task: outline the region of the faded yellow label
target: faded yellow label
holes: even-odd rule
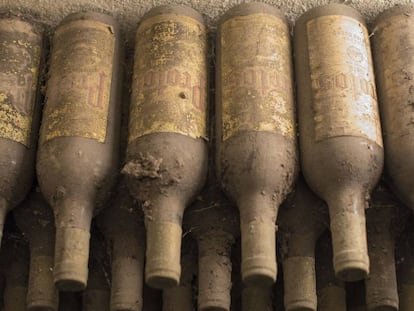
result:
[[[311,20],[307,23],[307,29],[309,52],[309,60],[312,85],[313,104],[315,128],[314,128],[316,142],[330,137],[345,136],[357,136],[367,138],[382,146],[382,140],[375,84],[368,33],[365,26],[358,21],[348,17],[331,15],[321,17]]]
[[[47,97],[42,126],[41,141],[45,142],[57,137],[81,137],[94,139],[100,142],[105,142],[111,89],[112,71],[115,50],[115,36],[110,26],[96,21],[79,20],[64,25],[58,28],[55,34],[51,59],[50,78],[48,82]]]
[[[232,18],[223,23],[221,30],[221,87],[222,121],[222,139],[225,140],[241,131],[265,131],[277,133],[289,137],[295,137],[295,125],[292,83],[291,52],[288,26],[279,18],[266,14],[255,14]]]
[[[400,31],[403,29],[408,29],[412,28],[412,16],[406,15],[399,15],[390,17],[376,27],[375,36],[374,40],[381,44],[377,47],[376,54],[378,63],[378,75],[382,77],[379,81],[381,100],[382,104],[381,108],[383,113],[384,125],[387,135],[395,137],[401,137],[414,134],[414,31]]]
[[[182,134],[195,138],[207,138],[207,80],[206,27],[194,19],[184,16],[178,16],[174,14],[166,14],[146,19],[139,27],[136,38],[136,44],[137,48],[135,58],[132,96],[129,129],[129,142],[147,134],[162,132],[170,132]]]
[[[10,19],[0,20],[0,137],[12,140],[20,143],[30,148],[32,124],[38,79],[38,70],[40,63],[40,53],[42,42],[41,36],[33,32],[32,28],[23,22]]]

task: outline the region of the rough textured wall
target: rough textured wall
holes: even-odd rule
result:
[[[214,28],[217,20],[227,9],[241,2],[249,2],[251,1],[229,0],[0,0],[0,10],[9,9],[25,13],[28,12],[34,13],[41,20],[53,27],[57,25],[62,18],[73,12],[90,9],[97,11],[110,13],[120,22],[125,33],[125,36],[128,41],[132,38],[137,24],[141,16],[153,7],[164,4],[171,3],[184,4],[192,7],[204,15],[210,26]],[[414,3],[414,0],[344,0],[340,1],[318,0],[266,0],[265,2],[273,5],[281,9],[292,22],[304,12],[313,7],[332,2],[343,3],[352,6],[357,9],[370,21],[378,15],[383,10],[397,4]]]

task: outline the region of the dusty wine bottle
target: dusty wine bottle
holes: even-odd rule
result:
[[[183,239],[182,243],[181,258],[182,271],[179,286],[168,288],[163,290],[163,304],[162,311],[195,311],[194,302],[194,298],[193,283],[197,274],[197,250],[196,243],[188,233]]]
[[[6,281],[4,273],[4,268],[2,265],[0,268],[1,273],[0,271],[0,310],[3,310],[4,306],[4,292],[6,285]]]
[[[201,196],[197,199],[196,203],[187,210],[185,216],[185,226],[192,235],[197,240],[198,248],[198,310],[203,311],[213,310],[226,311],[230,311],[231,299],[231,277],[232,271],[231,252],[232,246],[239,235],[239,216],[235,207],[228,202],[217,185],[217,181],[213,179],[215,181],[208,184]]]
[[[6,269],[8,268],[8,264],[9,256],[4,254],[4,249],[6,248],[2,245],[0,249],[0,310],[4,310],[4,294],[6,286]],[[8,236],[7,233],[6,236]]]
[[[317,240],[321,234],[325,231],[328,221],[328,214],[324,203],[311,192],[301,177],[297,182],[295,191],[281,207],[278,222],[281,239],[281,251],[284,280],[284,303],[286,311],[295,311],[299,310],[316,311],[317,307],[316,277],[315,270],[315,248]]]
[[[97,218],[97,222],[98,226],[105,236],[110,246],[111,260],[111,297],[110,299],[111,311],[141,311],[143,304],[142,292],[143,288],[144,274],[145,236],[144,218],[140,209],[134,205],[133,199],[130,195],[123,179],[118,185],[116,193],[111,203]]]
[[[242,249],[242,278],[245,283],[269,286],[275,281],[277,272],[275,242],[275,223],[279,205],[290,191],[296,175],[297,167],[297,158],[294,107],[292,85],[291,52],[289,30],[287,22],[281,12],[271,6],[261,3],[245,3],[230,9],[220,20],[217,33],[216,118],[216,170],[224,191],[239,208],[240,214]]]
[[[356,282],[352,282],[346,283],[347,299],[347,310],[352,311],[367,311],[365,300],[365,290],[364,281],[363,280]]]
[[[39,191],[35,189],[22,204],[13,211],[14,217],[19,228],[29,243],[30,253],[30,263],[28,287],[27,300],[27,310],[32,311],[42,310],[51,311],[57,311],[59,303],[58,298],[58,292],[54,285],[53,278],[55,235],[54,214]]]
[[[365,278],[369,272],[369,261],[367,245],[365,221],[365,210],[370,193],[378,181],[383,167],[383,148],[374,77],[368,32],[360,14],[352,8],[342,4],[331,4],[312,9],[300,17],[296,24],[294,34],[296,75],[297,79],[298,111],[300,138],[301,162],[304,176],[310,188],[328,204],[333,245],[334,267],[337,277],[347,281],[355,281]]]
[[[5,238],[5,244],[2,248],[2,256],[6,256],[7,267],[5,271],[6,281],[6,285],[3,296],[4,302],[4,306],[2,310],[7,311],[27,311],[27,306],[26,301],[28,288],[29,268],[29,263],[30,257],[28,244],[20,232],[12,230],[14,231],[9,231]]]
[[[0,238],[2,234],[4,222],[7,211],[15,207],[25,198],[33,183],[36,150],[40,113],[39,88],[43,62],[44,48],[43,30],[41,26],[16,17],[0,18],[0,153],[0,168],[1,172],[0,183]]]
[[[241,240],[240,236],[236,240],[232,248],[231,256],[232,266],[232,273],[231,280],[232,284],[231,293],[231,311],[238,311],[242,310],[242,291],[244,287],[241,276]]]
[[[333,268],[332,255],[332,244],[330,232],[327,230],[318,240],[316,246],[316,278],[318,311],[347,311],[346,300],[346,293],[344,283],[336,278]]]
[[[394,198],[384,184],[380,184],[374,191],[372,197],[371,205],[367,212],[367,227],[368,249],[371,265],[370,273],[365,281],[366,295],[366,304],[369,311],[385,310],[392,311],[397,311],[399,305],[394,252],[396,235],[398,231],[397,224],[397,219],[398,207]]]
[[[414,5],[409,5],[397,6],[382,13],[376,20],[372,33],[373,52],[375,64],[382,121],[384,132],[386,171],[392,185],[404,203],[414,211],[414,194],[412,187],[414,180],[413,175],[414,169],[412,161],[408,160],[414,155],[414,145],[413,141],[414,133],[414,113],[413,109],[414,97],[414,60],[412,56],[414,49],[414,41],[413,30],[411,26],[414,21]]]
[[[93,230],[91,237],[91,242],[89,262],[89,273],[87,286],[82,296],[82,311],[110,311],[110,296],[109,279],[108,277],[110,274],[108,270],[109,264],[108,260],[109,260],[108,256],[106,252],[107,246],[102,235],[98,230]]]
[[[47,85],[46,102],[43,114],[37,162],[37,174],[41,190],[54,211],[55,216],[56,234],[54,276],[55,285],[62,291],[76,291],[83,290],[87,284],[90,228],[92,218],[106,203],[117,173],[119,164],[120,103],[118,90],[121,83],[120,74],[120,34],[117,22],[112,17],[99,13],[83,12],[70,15],[64,19],[55,31],[50,61],[49,78]]]
[[[245,286],[242,290],[242,311],[273,311],[272,300],[272,287]]]
[[[143,307],[142,311],[157,311],[162,310],[162,290],[152,288],[145,284],[144,283],[143,290],[143,294],[144,300]]]
[[[180,254],[182,229],[181,224],[184,210],[193,200],[204,185],[207,171],[207,87],[206,28],[201,15],[189,7],[169,5],[155,8],[146,14],[141,21],[136,34],[136,48],[130,112],[127,160],[123,172],[127,176],[129,188],[133,196],[143,204],[147,237],[145,276],[147,284],[155,288],[164,288],[176,286],[180,279]]]
[[[348,309],[350,311],[367,311],[367,309],[365,305],[360,305],[358,306],[353,306]]]
[[[162,290],[155,289],[150,287],[145,284],[144,283],[143,290],[143,294],[144,300],[143,307],[142,311],[157,311],[162,310]]]
[[[59,294],[59,311],[71,311],[80,310],[82,309],[81,302],[81,297],[79,292],[64,292],[60,291]]]
[[[399,311],[411,311],[414,304],[414,231],[413,220],[412,216],[411,216],[403,233],[401,239],[398,244],[397,253],[398,263],[397,267],[398,275],[399,307]]]

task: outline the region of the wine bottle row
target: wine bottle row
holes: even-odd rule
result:
[[[293,32],[282,12],[265,3],[244,3],[231,8],[221,18],[213,35],[200,14],[189,7],[174,5],[156,7],[141,18],[136,33],[132,68],[127,68],[124,41],[117,20],[106,14],[85,11],[67,16],[55,29],[49,47],[44,24],[11,14],[0,19],[0,232],[5,231],[0,257],[3,262],[4,310],[58,310],[59,293],[84,291],[83,310],[139,311],[146,307],[143,298],[144,285],[163,291],[163,311],[186,310],[230,310],[235,301],[234,284],[238,284],[242,310],[265,310],[271,308],[274,282],[282,282],[283,302],[285,310],[344,310],[352,307],[373,310],[410,310],[412,289],[411,216],[404,207],[414,208],[412,165],[414,142],[414,6],[398,6],[381,13],[370,30],[356,9],[337,3],[310,9],[296,21]],[[405,271],[397,282],[397,267]],[[216,36],[213,50],[208,38]]]

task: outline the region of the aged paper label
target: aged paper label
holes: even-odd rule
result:
[[[221,31],[221,79],[222,127],[222,139],[225,140],[241,131],[265,131],[277,133],[289,137],[295,137],[295,124],[292,82],[291,50],[288,26],[279,18],[271,15],[261,13],[232,18],[223,23]]]
[[[34,33],[30,26],[24,22],[8,19],[0,20],[0,130],[0,137],[12,140],[21,143],[27,147],[30,147],[30,142],[34,109],[36,98],[40,61],[40,55],[42,44],[42,39],[40,35]]]
[[[47,98],[42,125],[42,141],[45,142],[57,137],[81,137],[94,139],[103,143],[106,137],[107,123],[110,99],[112,71],[115,49],[115,36],[110,26],[96,21],[78,20],[59,27],[55,34],[53,52],[51,58],[51,67],[50,78],[48,82]]]
[[[315,137],[317,141],[323,140],[330,137],[345,136],[361,136],[369,139],[382,146],[382,139],[375,84],[368,33],[364,25],[354,19],[344,16],[329,15],[310,20],[307,24],[307,32],[308,38],[310,71],[312,83],[313,103],[315,129]]]
[[[207,138],[207,76],[206,27],[194,19],[184,16],[179,16],[172,14],[165,14],[147,19],[139,26],[136,38],[137,48],[135,59],[129,130],[129,140],[132,141],[146,134],[165,132],[179,133],[194,138]]]

